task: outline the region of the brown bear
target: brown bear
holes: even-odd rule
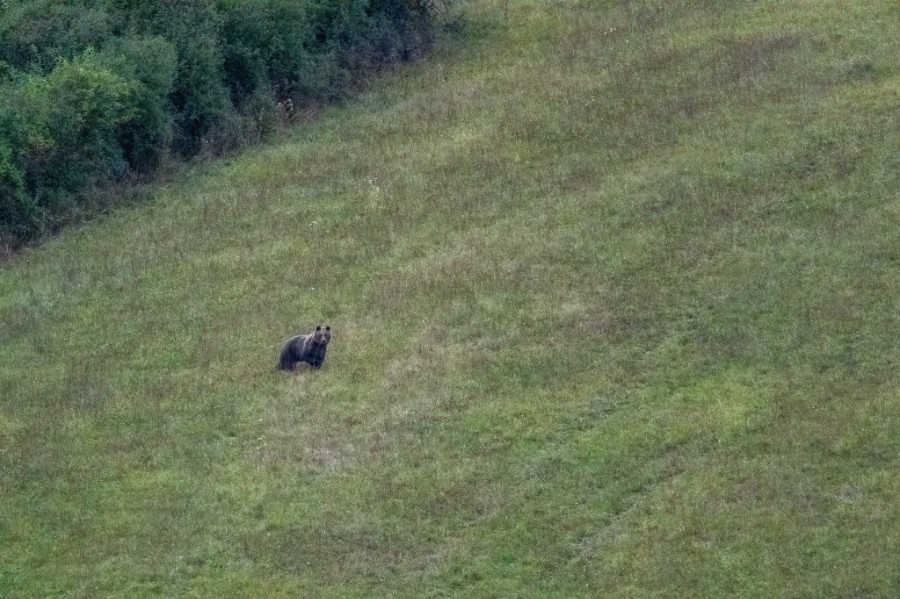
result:
[[[279,369],[292,371],[297,362],[305,362],[317,369],[321,367],[324,360],[327,346],[331,339],[331,331],[330,326],[317,326],[315,330],[308,334],[295,336],[289,339],[282,348],[279,360]]]

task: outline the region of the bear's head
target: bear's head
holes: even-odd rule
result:
[[[313,344],[320,346],[325,346],[330,342],[331,338],[331,331],[330,326],[326,326],[323,330],[322,326],[317,326],[313,334]]]

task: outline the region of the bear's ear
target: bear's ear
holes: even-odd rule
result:
[[[316,331],[320,331],[321,330],[321,326],[317,326],[316,329]]]
[[[325,329],[326,331],[330,331],[330,326],[326,326]]]

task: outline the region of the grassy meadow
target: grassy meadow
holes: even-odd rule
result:
[[[122,209],[12,258],[0,268],[0,597],[213,597],[870,598],[900,596],[900,8],[892,1],[471,0],[461,36],[274,143],[195,168],[155,191],[148,203]],[[281,341],[320,323],[336,330],[323,369],[281,373],[274,368]]]

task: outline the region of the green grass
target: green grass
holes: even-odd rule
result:
[[[0,270],[0,595],[14,597],[894,597],[900,594],[900,393],[896,374],[900,359],[900,12],[892,1],[740,2],[488,2],[469,2],[466,35],[275,144],[196,169],[142,206],[123,210],[26,252]],[[331,324],[336,333],[322,371],[276,372],[279,342],[318,323]]]

